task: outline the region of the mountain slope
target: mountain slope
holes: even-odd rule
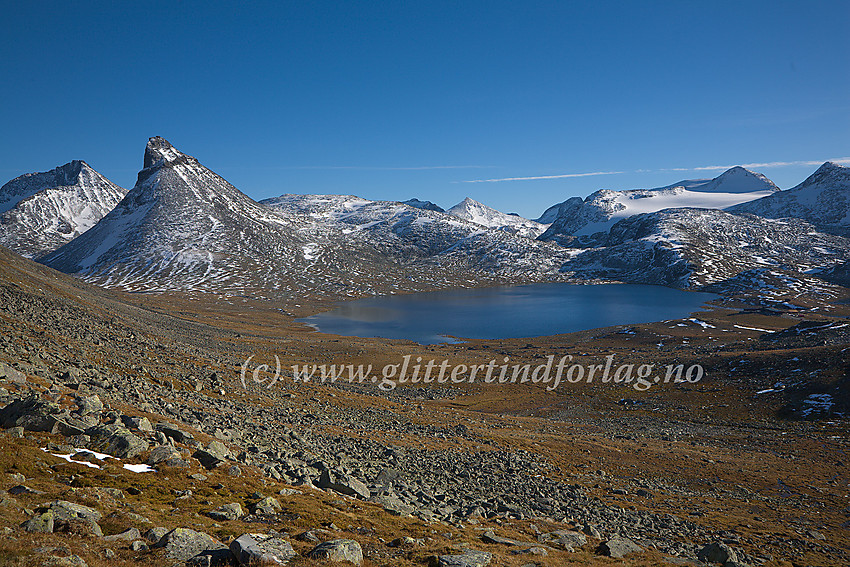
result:
[[[26,257],[38,257],[57,249],[91,228],[102,218],[126,195],[127,191],[108,180],[83,161],[76,160],[47,172],[26,174],[12,180],[0,187],[0,244]]]
[[[606,232],[618,221],[637,214],[650,213],[670,208],[699,208],[722,209],[744,202],[764,197],[778,191],[777,187],[763,175],[751,172],[741,167],[734,167],[712,180],[690,180],[657,189],[641,189],[621,191],[601,190],[595,192],[583,200],[575,197],[547,209],[537,221],[552,223],[539,239],[569,243],[574,236],[589,236],[599,232]]]
[[[277,208],[257,203],[193,158],[180,152],[164,139],[150,138],[136,185],[116,207],[91,230],[43,259],[45,264],[97,284],[141,292],[184,291],[292,299],[306,295],[319,298],[336,298],[511,281],[533,281],[562,278],[557,269],[569,254],[552,244],[533,242],[440,213],[397,203],[374,202],[347,196],[301,196],[277,199]]]
[[[512,214],[506,214],[467,197],[461,202],[450,208],[446,212],[459,218],[465,219],[490,228],[495,228],[510,233],[531,238],[535,238],[544,232],[547,227],[540,223]]]
[[[670,209],[659,212],[637,215],[616,223],[601,246],[590,248],[574,256],[563,268],[579,277],[613,279],[635,283],[647,283],[694,289],[705,289],[723,292],[736,292],[754,289],[768,295],[795,290],[802,294],[826,293],[829,286],[813,276],[840,265],[850,254],[850,240],[838,236],[816,232],[809,223],[796,219],[770,220],[751,215],[737,215],[717,210],[693,209]]]
[[[297,256],[299,248],[290,223],[283,216],[272,214],[191,157],[178,151],[163,138],[150,138],[145,151],[144,164],[135,186],[117,206],[92,229],[77,239],[43,259],[45,264],[65,272],[76,274],[91,282],[133,290],[160,291],[176,289],[233,291],[251,289],[255,278],[241,275],[248,272],[268,273],[270,259]]]
[[[760,199],[732,207],[729,211],[755,214],[767,218],[801,218],[810,222],[821,230],[846,235],[850,234],[850,168],[826,161],[818,170],[797,186],[786,191],[781,191]]]
[[[571,252],[552,244],[531,240],[504,230],[489,228],[447,213],[391,201],[370,201],[353,196],[327,195],[296,195],[288,194],[260,202],[286,215],[306,215],[315,223],[345,236],[348,247],[369,247],[379,251],[381,256],[413,270],[421,277],[436,273],[441,269],[454,270],[466,285],[478,278],[516,279],[535,281],[543,279],[562,279],[558,272],[559,265],[569,257]]]

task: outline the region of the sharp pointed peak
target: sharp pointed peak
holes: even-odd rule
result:
[[[818,168],[815,172],[830,171],[847,171],[849,168],[846,166],[833,161],[827,161]]]
[[[149,168],[160,164],[173,163],[183,158],[187,157],[173,146],[169,141],[159,135],[149,138],[145,149],[144,162],[144,168]]]

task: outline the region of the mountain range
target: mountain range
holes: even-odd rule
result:
[[[429,201],[372,201],[349,195],[286,195],[257,202],[161,137],[150,138],[135,186],[127,193],[81,162],[73,162],[47,173],[24,175],[4,185],[0,193],[1,243],[19,253],[39,258],[44,264],[97,284],[137,292],[185,291],[272,298],[304,296],[334,298],[456,287],[543,281],[623,281],[734,293],[756,289],[765,295],[798,287],[833,294],[823,275],[839,273],[850,253],[850,240],[845,239],[850,221],[850,169],[828,162],[798,186],[784,192],[763,175],[736,166],[714,179],[688,180],[659,188],[622,191],[600,190],[584,199],[575,197],[550,207],[536,221],[504,213],[468,198],[445,211]]]

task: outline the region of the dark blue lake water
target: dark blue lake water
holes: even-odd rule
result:
[[[425,344],[454,341],[452,337],[485,339],[542,336],[609,326],[652,322],[685,317],[718,295],[706,293],[688,292],[659,286],[626,284],[582,285],[548,283],[531,285],[442,291],[369,298],[339,303],[336,309],[298,320],[323,332],[348,336],[406,339]]]

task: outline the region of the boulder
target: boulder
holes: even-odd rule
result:
[[[234,565],[233,560],[233,555],[229,549],[217,549],[205,551],[189,559],[186,563],[186,567],[231,567]]]
[[[57,418],[50,433],[59,434],[69,437],[81,436],[90,425],[84,421],[71,416],[62,416]]]
[[[308,553],[307,556],[314,559],[322,559],[334,562],[349,562],[359,566],[363,560],[363,555],[361,547],[359,543],[353,540],[347,539],[336,539],[321,543]]]
[[[430,563],[432,567],[485,567],[491,563],[493,557],[491,553],[468,549],[463,554],[446,555],[442,555],[431,559]]]
[[[244,566],[267,565],[284,565],[298,555],[289,542],[280,535],[276,534],[269,535],[265,534],[248,533],[242,535],[231,542],[229,549],[240,565]]]
[[[98,523],[102,518],[102,514],[98,511],[90,507],[61,500],[57,500],[44,505],[44,507],[53,511],[57,519],[63,520],[81,518],[88,519]]]
[[[166,533],[153,547],[164,548],[166,559],[177,562],[184,562],[206,552],[214,552],[227,548],[223,543],[205,533],[185,528],[177,528]]]
[[[585,535],[579,532],[568,530],[558,530],[538,535],[538,541],[541,543],[558,546],[571,551],[575,548],[583,546],[587,543],[587,539]]]
[[[626,538],[618,537],[614,537],[600,544],[600,552],[604,555],[616,558],[622,558],[629,554],[644,551],[641,547],[630,540]]]
[[[116,534],[102,537],[104,540],[113,542],[116,541],[131,541],[139,539],[142,536],[137,528],[133,527],[128,529],[123,532]]]
[[[185,444],[194,440],[194,436],[190,433],[170,424],[164,423],[156,424],[155,430],[162,433],[167,437],[172,439],[176,442]]]
[[[104,407],[103,403],[97,395],[93,395],[91,396],[82,396],[77,398],[76,402],[78,406],[78,412],[80,416],[97,413],[103,411]]]
[[[41,400],[36,393],[25,398],[15,400],[0,410],[0,425],[5,428],[10,428],[18,426],[30,431],[37,431],[52,432],[57,420],[57,414],[61,413],[61,409],[57,404]]]
[[[728,562],[738,562],[737,554],[731,547],[724,543],[712,543],[703,547],[697,554],[697,558],[704,563],[715,563],[724,564]]]
[[[3,363],[0,363],[0,379],[4,379],[10,382],[21,384],[24,384],[26,381],[26,375],[23,373]]]
[[[530,545],[525,543],[515,540],[496,535],[493,529],[489,529],[481,534],[481,539],[484,543],[499,544],[513,546]]]
[[[244,514],[243,509],[239,503],[229,503],[221,506],[207,513],[209,517],[218,521],[227,521],[239,519]]]
[[[128,416],[125,415],[120,418],[122,422],[127,428],[147,432],[153,432],[154,430],[148,418],[144,417]]]
[[[332,471],[325,469],[322,473],[316,485],[320,488],[325,489],[330,489],[342,494],[367,499],[371,496],[371,492],[365,484],[357,479],[349,475]]]
[[[102,530],[98,524],[102,517],[101,513],[90,507],[61,500],[56,500],[39,509],[39,511],[47,509],[54,513],[54,532],[58,532],[90,536],[103,536]]]
[[[282,510],[282,507],[279,501],[273,497],[266,497],[261,500],[252,506],[253,513],[259,515],[272,515],[276,514]]]
[[[214,453],[204,449],[199,449],[191,455],[200,462],[206,469],[211,470],[220,466],[226,462],[226,459],[222,454]]]
[[[172,445],[161,445],[154,448],[150,453],[146,463],[151,466],[173,459],[180,459],[182,455]]]
[[[369,501],[379,504],[384,508],[384,510],[394,515],[401,516],[406,516],[412,514],[415,509],[414,507],[406,504],[398,498],[394,496],[384,495],[377,495],[368,498]]]
[[[154,527],[145,532],[143,536],[146,540],[152,544],[156,544],[170,531],[166,528],[162,527]]]
[[[48,510],[40,514],[35,515],[24,523],[22,527],[28,532],[39,533],[52,533],[54,529],[54,514],[52,510]]]
[[[88,448],[100,451],[118,458],[131,458],[136,456],[149,448],[148,442],[137,436],[121,425],[115,424],[100,425],[89,428],[85,432],[91,439]]]

